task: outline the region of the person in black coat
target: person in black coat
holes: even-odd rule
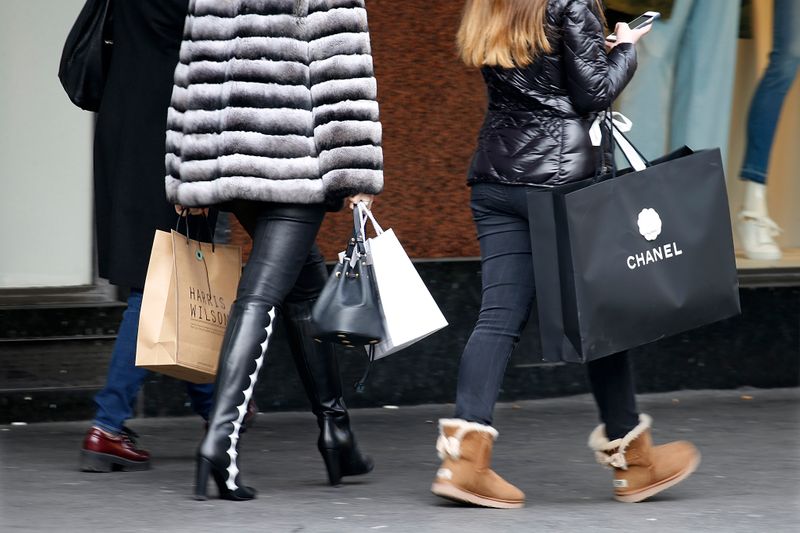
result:
[[[113,284],[130,290],[128,305],[119,328],[105,386],[95,397],[97,409],[93,424],[85,436],[81,451],[81,469],[85,471],[138,470],[149,468],[150,454],[136,445],[133,432],[123,424],[132,416],[135,400],[148,371],[134,366],[139,316],[145,280],[154,234],[157,229],[168,231],[175,226],[177,216],[172,204],[167,201],[164,186],[164,151],[166,121],[188,0],[116,0],[113,4],[113,53],[96,125],[94,155],[95,214],[99,275]],[[213,395],[213,384],[186,384],[194,411],[204,418],[208,417]],[[193,225],[201,229],[205,223]]]
[[[491,425],[495,404],[509,358],[531,312],[535,294],[527,199],[530,188],[553,188],[591,177],[603,159],[590,142],[589,129],[597,114],[608,109],[633,76],[637,65],[634,43],[650,29],[632,30],[625,24],[617,24],[615,44],[604,42],[604,18],[599,0],[468,0],[459,33],[460,54],[467,65],[480,68],[488,89],[488,109],[469,172],[468,182],[472,187],[471,206],[481,249],[483,293],[479,318],[461,357],[454,419],[441,419],[437,449],[443,462],[432,485],[433,493],[449,499],[492,508],[523,507],[525,495],[490,469],[491,452],[498,433]],[[615,498],[625,502],[641,501],[687,477],[697,466],[700,457],[693,445],[682,441],[653,448],[650,441],[650,417],[637,411],[633,381],[627,354],[623,352],[587,363],[588,374],[603,424],[592,433],[589,443],[600,463],[613,467]]]

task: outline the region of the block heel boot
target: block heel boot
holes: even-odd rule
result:
[[[232,308],[228,328],[223,341],[215,388],[214,402],[209,418],[208,430],[197,452],[197,464],[194,497],[198,500],[206,500],[208,478],[213,477],[222,499],[238,501],[250,500],[256,497],[256,491],[242,484],[238,458],[240,434],[257,379],[267,351],[275,320],[276,308],[264,306],[262,302],[236,300]]]
[[[336,354],[332,345],[315,341],[312,336],[311,312],[313,305],[313,301],[285,303],[283,316],[293,358],[320,428],[318,447],[326,466],[329,483],[333,486],[340,485],[342,477],[366,474],[373,469],[375,463],[367,456],[361,454],[350,426],[349,416],[342,395],[342,386]]]

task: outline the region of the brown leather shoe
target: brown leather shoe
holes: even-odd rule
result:
[[[81,471],[90,472],[111,472],[112,470],[133,471],[147,470],[150,466],[150,453],[137,447],[134,439],[137,435],[131,430],[124,427],[122,433],[115,435],[94,426],[87,431],[82,444],[80,466]]]

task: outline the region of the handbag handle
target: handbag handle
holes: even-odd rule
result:
[[[354,224],[353,235],[349,242],[343,259],[344,267],[341,275],[346,275],[349,269],[354,268],[359,259],[366,255],[364,231],[362,227],[361,215],[359,209],[353,209]]]

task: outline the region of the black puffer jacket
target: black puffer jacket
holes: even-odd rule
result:
[[[588,130],[597,112],[607,109],[631,79],[636,69],[636,54],[632,44],[620,44],[607,54],[605,47],[603,29],[594,0],[550,0],[547,16],[552,53],[538,57],[526,68],[483,67],[482,72],[487,85],[489,105],[469,174],[469,183],[486,182],[551,187],[583,179],[593,174],[599,161],[596,150],[591,146]]]

